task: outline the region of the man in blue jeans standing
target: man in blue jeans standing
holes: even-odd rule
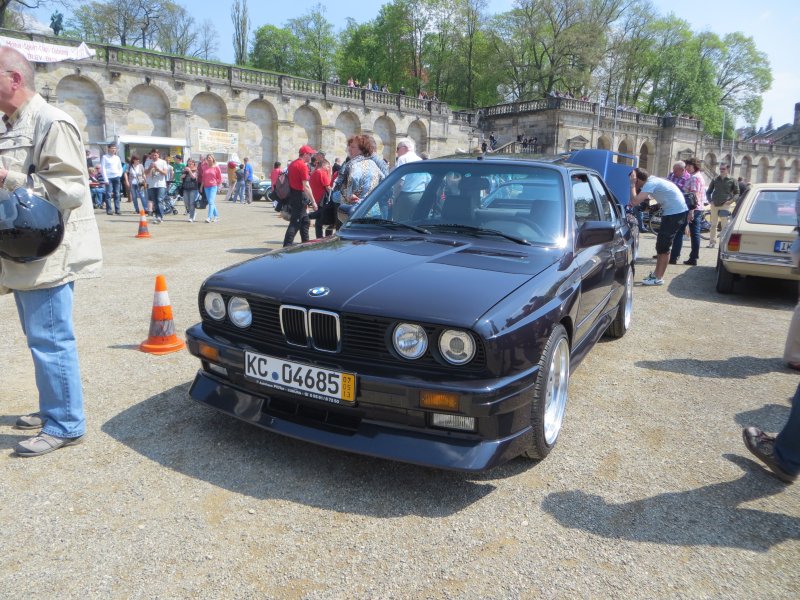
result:
[[[244,160],[244,168],[245,190],[245,200],[249,205],[252,201],[252,191],[254,178],[252,165],[249,162],[249,158],[245,157]]]
[[[107,147],[107,152],[101,159],[101,170],[106,182],[106,193],[108,198],[107,209],[107,214],[112,214],[111,209],[111,200],[113,197],[114,209],[114,214],[120,215],[120,200],[121,180],[123,173],[123,167],[120,158],[117,153],[117,145],[112,143]]]
[[[792,406],[788,420],[779,434],[772,436],[755,427],[748,427],[743,430],[743,436],[744,442],[749,451],[763,462],[777,478],[787,483],[795,482],[800,472],[800,386],[799,384],[792,401]]]
[[[0,47],[0,109],[5,114],[6,130],[0,134],[0,187],[11,192],[30,183],[34,194],[45,199],[60,211],[65,222],[64,241],[47,257],[23,263],[0,257],[0,293],[13,292],[23,332],[32,356],[36,383],[39,395],[39,411],[18,418],[16,428],[41,430],[36,436],[18,442],[13,449],[21,457],[38,456],[81,441],[85,433],[83,394],[72,315],[74,283],[76,279],[98,276],[102,260],[100,240],[90,194],[84,148],[77,124],[69,115],[44,100],[34,89],[34,68],[21,53],[8,47]]]

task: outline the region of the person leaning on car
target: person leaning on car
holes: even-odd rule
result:
[[[720,216],[718,211],[723,210],[732,211],[739,193],[738,182],[728,175],[728,167],[724,164],[720,166],[720,173],[710,184],[707,191],[707,195],[711,203],[711,222],[709,248],[714,248],[717,240],[717,224],[721,219],[721,226],[723,230],[729,218]]]
[[[678,230],[685,227],[688,210],[683,194],[675,184],[665,179],[652,176],[644,169],[638,168],[630,172],[631,189],[630,193],[632,206],[637,206],[651,197],[662,206],[662,219],[661,226],[657,235],[656,246],[657,259],[655,271],[643,280],[642,284],[647,286],[664,285],[663,276],[667,268],[672,243]]]
[[[51,255],[41,259],[23,263],[0,258],[0,294],[13,292],[22,329],[33,359],[36,385],[39,395],[39,411],[17,419],[16,428],[41,430],[37,435],[17,443],[13,449],[18,456],[33,457],[80,442],[85,432],[83,392],[73,321],[73,293],[75,280],[98,276],[102,261],[101,243],[92,205],[83,145],[77,124],[68,114],[48,103],[35,91],[33,66],[21,53],[8,47],[0,47],[0,105],[5,126],[0,134],[0,186],[10,192],[30,184],[34,194],[43,198],[58,209],[64,222],[64,239]]]
[[[309,241],[309,230],[310,222],[307,211],[307,206],[311,206],[313,211],[317,209],[310,183],[310,175],[308,164],[316,151],[308,145],[303,145],[299,150],[299,158],[290,163],[287,170],[290,192],[287,200],[290,209],[291,217],[285,236],[283,246],[291,246],[299,229],[302,243]]]

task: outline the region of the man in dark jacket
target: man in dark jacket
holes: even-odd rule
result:
[[[717,237],[717,225],[721,220],[721,226],[722,230],[726,226],[728,217],[718,215],[721,210],[732,212],[739,194],[739,188],[737,182],[728,173],[728,166],[722,163],[719,174],[711,183],[707,191],[707,196],[711,203],[711,223],[709,248],[715,248]]]

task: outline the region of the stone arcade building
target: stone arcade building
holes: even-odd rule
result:
[[[537,137],[537,152],[552,154],[583,148],[603,148],[638,157],[642,166],[657,174],[666,174],[675,160],[692,156],[703,158],[708,176],[716,173],[721,160],[733,165],[733,174],[754,182],[800,182],[800,103],[795,108],[794,135],[785,135],[779,143],[724,142],[703,135],[700,121],[679,117],[665,117],[618,110],[574,99],[554,98],[498,105],[471,112],[452,112],[446,104],[270,73],[257,70],[115,46],[91,45],[97,56],[88,59],[36,64],[36,90],[76,119],[89,146],[95,148],[122,135],[177,140],[195,156],[201,155],[198,132],[212,130],[238,134],[238,147],[233,151],[241,158],[248,156],[258,172],[268,173],[274,161],[294,158],[300,145],[308,143],[332,156],[344,157],[346,138],[359,132],[374,135],[381,155],[393,164],[397,139],[408,136],[433,157],[464,151],[477,152],[481,140],[493,131],[500,142],[498,152],[520,151],[516,136]],[[76,41],[0,29],[0,36],[17,37],[43,43],[77,45]],[[217,155],[218,159],[228,159],[227,153]]]

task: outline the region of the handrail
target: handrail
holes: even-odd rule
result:
[[[223,80],[232,85],[274,90],[283,95],[299,93],[305,96],[315,96],[326,100],[353,101],[366,106],[391,107],[403,111],[449,116],[451,112],[446,103],[435,100],[419,99],[404,95],[350,87],[332,83],[279,74],[255,68],[231,65],[189,57],[177,56],[150,50],[112,45],[106,45],[88,42],[88,46],[98,52],[94,58],[83,60],[98,63],[102,63],[111,68],[117,66],[130,67],[163,73],[181,79],[196,79]],[[77,46],[83,41],[65,38],[5,29],[0,29],[0,35],[59,45]]]

